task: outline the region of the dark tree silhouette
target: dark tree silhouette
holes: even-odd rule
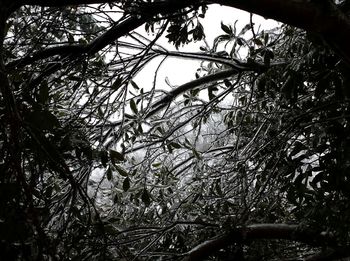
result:
[[[265,260],[278,259],[333,260],[350,257],[349,233],[350,207],[349,87],[350,43],[349,1],[285,0],[216,0],[210,1],[166,0],[162,1],[130,0],[109,1],[97,0],[0,0],[0,260]],[[282,22],[278,29],[260,31],[252,21],[238,32],[236,25],[223,24],[213,43],[205,43],[198,52],[183,52],[182,45],[206,39],[201,21],[212,4],[218,4],[243,10]],[[175,87],[166,79],[169,92],[157,84],[158,69],[168,57],[202,61],[193,80]],[[146,88],[134,78],[150,61],[163,58],[155,72],[153,87]],[[171,51],[160,45],[158,40],[164,35],[178,50]],[[148,38],[138,33],[144,27]]]

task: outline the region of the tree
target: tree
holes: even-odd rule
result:
[[[349,239],[349,109],[349,1],[283,1],[279,0],[149,1],[68,0],[64,1],[20,0],[14,1],[0,0],[0,7],[0,87],[1,155],[0,174],[0,241],[2,257],[7,260],[107,260],[123,259],[160,260],[167,257],[176,260],[253,260],[282,259],[332,260],[350,256]],[[240,31],[234,26],[222,23],[218,37],[195,53],[170,51],[158,44],[158,40],[163,34],[178,48],[192,41],[200,41],[205,37],[201,19],[213,3],[234,7],[281,21],[287,24],[270,31],[259,31],[251,22]],[[194,80],[179,86],[170,86],[172,91],[166,92],[155,85],[149,90],[134,81],[134,76],[156,57],[172,57],[196,59],[202,61]],[[141,25],[149,34],[150,40],[133,31]]]

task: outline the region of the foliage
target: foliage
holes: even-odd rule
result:
[[[116,3],[87,6],[46,7],[27,5],[14,10],[3,25],[4,36],[1,52],[3,62],[0,77],[1,90],[0,103],[0,148],[0,236],[1,256],[7,260],[151,260],[194,258],[198,254],[208,260],[264,260],[290,258],[305,258],[325,249],[347,256],[349,241],[350,202],[349,197],[349,66],[319,35],[286,25],[267,31],[261,31],[251,22],[238,31],[235,21],[230,24],[221,23],[221,31],[211,44],[207,43],[196,53],[183,52],[180,48],[187,43],[206,39],[201,21],[208,7],[197,1],[192,4],[145,1],[116,1]],[[156,57],[202,60],[193,81],[175,87],[166,79],[171,91],[165,92],[155,83],[152,88],[146,88],[133,78]],[[157,43],[163,34],[178,50],[170,51]],[[150,40],[133,30],[144,24]],[[219,246],[206,253],[204,242],[214,242]]]

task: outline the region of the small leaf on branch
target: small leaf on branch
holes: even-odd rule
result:
[[[117,162],[123,161],[125,160],[124,156],[120,153],[114,150],[109,150],[111,160],[114,165]]]
[[[230,27],[226,25],[222,22],[221,23],[221,29],[226,33],[231,35],[232,33],[232,29]]]
[[[142,194],[141,197],[142,202],[146,205],[147,208],[150,204],[151,202],[150,196],[147,190],[145,189],[144,189]]]
[[[114,166],[118,172],[121,176],[127,177],[128,175],[127,171],[125,170],[121,167],[117,165]]]
[[[123,182],[123,189],[126,193],[129,189],[130,187],[130,179],[127,177],[126,177]]]
[[[111,181],[110,180],[112,179],[112,175],[113,173],[111,167],[108,167],[106,174],[107,178],[107,180]]]
[[[137,106],[134,100],[132,98],[130,101],[130,107],[134,114],[137,114],[138,112]]]
[[[122,78],[120,77],[118,77],[113,83],[111,87],[112,89],[117,90],[121,87],[122,83]]]
[[[140,89],[138,85],[136,83],[136,81],[135,83],[132,79],[130,82],[133,87],[137,90],[139,90]]]

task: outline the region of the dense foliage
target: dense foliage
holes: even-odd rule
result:
[[[349,63],[324,35],[286,25],[270,30],[261,30],[251,22],[238,30],[234,19],[231,24],[221,24],[221,30],[212,43],[206,43],[202,22],[209,7],[204,1],[153,1],[132,1],[124,0],[92,5],[46,5],[39,1],[29,1],[27,5],[0,0],[1,12],[0,132],[0,260],[186,260],[274,260],[289,259],[330,260],[350,256],[349,243],[350,206]],[[166,89],[159,84],[157,72],[165,59],[169,58],[201,60],[193,81],[175,87],[168,79]],[[136,75],[161,56],[159,66],[154,75],[154,84],[150,89],[134,79]],[[184,52],[183,45],[200,41],[204,45],[196,52]],[[165,36],[177,49],[171,52],[158,43]],[[330,5],[346,15],[347,1]],[[140,25],[148,38],[140,35]]]

